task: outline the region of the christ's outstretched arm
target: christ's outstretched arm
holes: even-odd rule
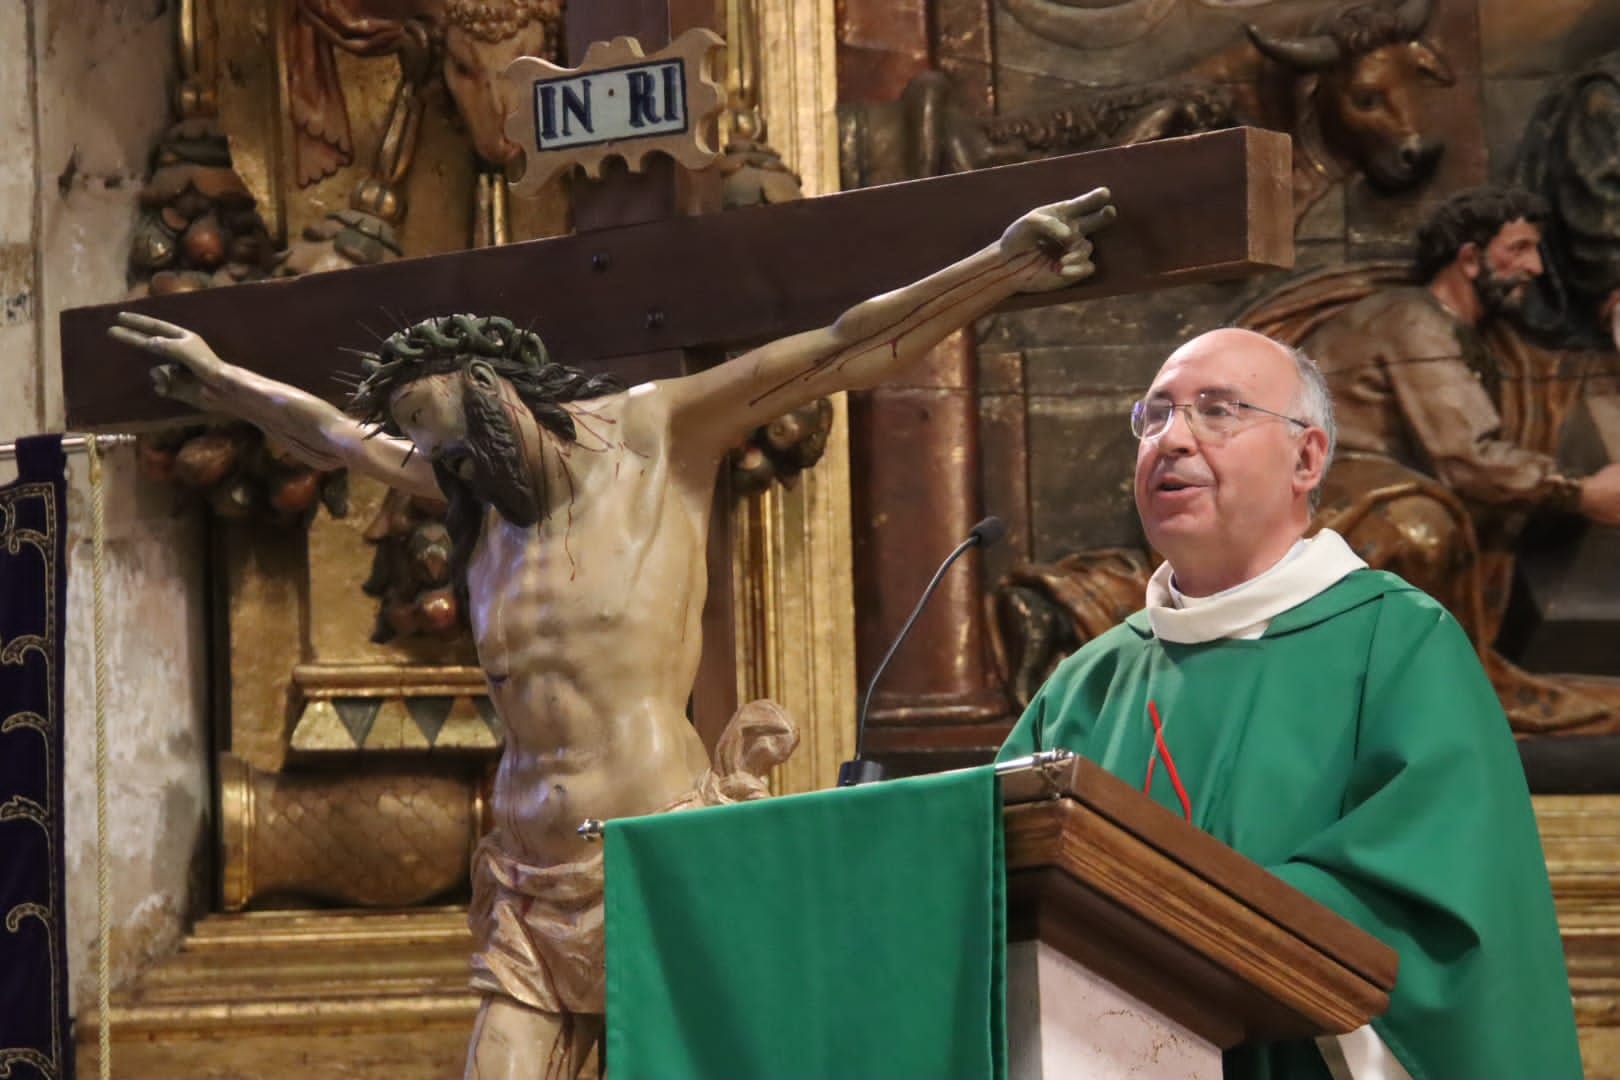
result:
[[[756,427],[789,410],[827,394],[877,385],[919,358],[952,331],[973,321],[1015,293],[1047,291],[1076,283],[1093,274],[1091,235],[1115,217],[1108,190],[1100,187],[1075,199],[1038,208],[1017,219],[995,244],[920,280],[853,306],[829,326],[783,338],[703,372],[663,383],[679,445],[697,446],[717,457]]]
[[[201,337],[181,327],[140,314],[123,312],[109,334],[116,339],[169,361],[152,371],[157,392],[202,410],[252,422],[305,463],[324,470],[346,466],[414,495],[435,499],[443,498],[429,461],[413,452],[409,440],[381,435],[323,400],[292,386],[223,361]]]

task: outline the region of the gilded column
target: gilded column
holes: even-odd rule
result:
[[[824,458],[791,489],[774,486],[765,495],[734,505],[732,527],[737,546],[734,575],[739,700],[769,697],[785,706],[801,726],[804,741],[772,783],[776,793],[802,792],[833,785],[839,763],[853,753],[854,643],[850,564],[848,427],[844,395],[836,396],[833,427]],[[834,0],[750,0],[758,44],[758,92],[771,143],[801,178],[807,198],[838,189]],[[740,0],[731,0],[727,40],[735,41],[741,15]]]

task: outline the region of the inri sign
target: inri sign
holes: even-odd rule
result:
[[[515,86],[519,106],[507,119],[506,134],[526,152],[526,168],[513,191],[530,194],[559,169],[577,163],[595,177],[606,156],[622,156],[634,171],[649,152],[664,151],[692,170],[711,163],[716,153],[703,143],[703,122],[720,107],[721,92],[704,74],[706,54],[724,42],[709,29],[692,29],[652,57],[644,57],[638,41],[625,37],[591,45],[580,68],[562,68],[538,58],[522,57],[509,65],[504,75]]]

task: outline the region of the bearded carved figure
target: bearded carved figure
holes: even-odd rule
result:
[[[377,353],[361,362],[365,377],[351,399],[350,413],[391,435],[400,434],[392,409],[395,392],[428,376],[461,373],[466,435],[456,450],[433,460],[434,475],[449,504],[444,519],[451,542],[450,579],[464,581],[464,571],[483,526],[485,507],[493,507],[511,524],[524,528],[536,524],[547,501],[525,459],[500,398],[500,382],[504,378],[542,426],[572,445],[578,436],[575,419],[562,403],[604,396],[624,388],[614,376],[589,373],[551,361],[540,338],[503,318],[457,315],[427,319],[388,337]]]
[[[483,525],[485,508],[492,505],[511,524],[526,528],[537,523],[547,499],[536,483],[500,398],[500,379],[508,381],[541,425],[572,444],[577,441],[576,421],[561,403],[617,392],[623,385],[610,375],[592,375],[552,362],[540,338],[503,318],[457,315],[424,320],[390,336],[361,365],[365,377],[352,398],[350,410],[388,435],[401,434],[391,411],[392,395],[411,383],[433,375],[461,373],[466,436],[459,449],[433,462],[438,485],[448,498],[443,507],[392,489],[366,537],[379,546],[366,591],[381,601],[374,641],[385,642],[397,635],[457,633],[464,625],[465,570]]]

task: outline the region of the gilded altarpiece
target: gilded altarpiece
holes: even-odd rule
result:
[[[295,525],[215,517],[213,546],[219,914],[203,920],[178,954],[113,1000],[114,1050],[121,1076],[170,1076],[235,1060],[243,1075],[290,1075],[284,1037],[339,1039],[332,1047],[390,1076],[456,1074],[476,999],[466,987],[464,901],[469,857],[483,829],[483,791],[503,738],[468,635],[376,634],[387,613],[363,588],[374,575],[375,542],[398,505],[380,484],[350,476],[343,514],[329,501]],[[473,149],[491,116],[476,116],[479,77],[498,85],[500,11],[533,40],[557,42],[556,5],[540,0],[484,5],[427,2],[401,34],[402,50],[319,49],[327,88],[338,86],[350,141],[345,160],[298,157],[299,111],[291,100],[310,58],[289,51],[301,10],[345,7],[294,0],[186,0],[179,14],[180,118],[216,126],[276,248],[294,248],[282,271],[340,268],[361,260],[332,239],[333,221],[363,210],[371,257],[419,256],[563,233],[570,229],[567,179],[555,178],[532,201],[509,197],[505,178]],[[785,705],[804,735],[797,753],[771,777],[778,794],[830,786],[853,747],[854,678],[845,404],[837,398],[824,458],[790,485],[734,497],[722,470],[713,523],[705,665],[722,673],[720,690],[694,700],[694,721],[711,747],[736,703],[766,696]],[[747,123],[777,151],[808,197],[836,189],[832,0],[719,2],[713,25],[734,43],[715,73],[730,96],[721,138]],[[421,70],[417,37],[461,16],[485,50],[445,61],[448,78]],[[354,319],[378,338],[429,313],[403,295]],[[91,1068],[95,1017],[85,1016],[82,1066]],[[408,1017],[416,1034],[397,1044],[387,1033]],[[326,1000],[341,984],[347,1005]]]
[[[227,911],[302,898],[341,904],[404,905],[456,897],[481,826],[481,788],[502,736],[466,634],[372,639],[378,604],[363,592],[376,550],[366,534],[386,511],[384,488],[351,477],[345,516],[318,511],[304,531],[222,521],[217,542],[221,715],[221,904]],[[508,197],[502,174],[481,164],[470,143],[482,123],[467,112],[489,103],[431,81],[408,88],[410,56],[361,56],[340,47],[328,50],[352,139],[351,162],[314,181],[294,148],[301,136],[290,98],[302,64],[287,28],[299,19],[297,0],[191,9],[204,68],[213,61],[220,125],[229,139],[233,165],[255,198],[271,237],[284,244],[359,202],[363,185],[385,181],[395,202],[386,208],[398,249],[409,257],[560,233],[569,227],[566,181],[552,181],[532,200]],[[825,459],[794,486],[717,504],[718,549],[732,552],[729,574],[717,566],[716,603],[731,603],[731,633],[709,643],[735,659],[735,701],[767,696],[785,703],[805,729],[802,747],[774,780],[780,792],[827,786],[848,749],[853,682],[850,652],[846,444],[839,400]],[[758,41],[747,77],[733,61],[729,90],[769,118],[771,143],[799,173],[807,196],[837,184],[832,146],[831,15],[808,3],[764,3],[718,11],[716,25]],[[403,298],[354,318],[380,336],[427,313]],[[407,92],[424,98],[402,136],[397,112]],[[696,715],[694,720],[712,743],[727,715]],[[547,18],[544,6],[512,5],[518,17]]]

